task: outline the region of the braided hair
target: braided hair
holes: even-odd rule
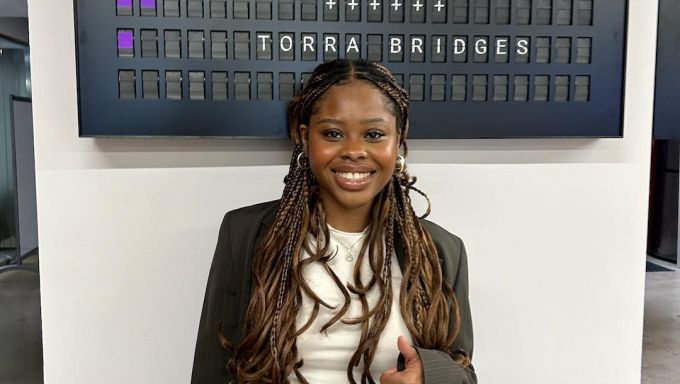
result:
[[[254,288],[247,311],[241,343],[234,347],[220,331],[221,344],[234,355],[227,363],[227,369],[242,383],[288,383],[288,377],[293,372],[302,383],[308,383],[301,372],[303,361],[299,359],[296,338],[310,327],[317,316],[321,305],[330,309],[338,309],[320,299],[308,285],[303,276],[303,268],[310,263],[320,263],[344,295],[344,302],[334,316],[320,330],[324,332],[338,321],[347,324],[361,324],[360,341],[346,368],[349,383],[356,384],[352,369],[364,360],[360,383],[376,383],[368,370],[374,357],[380,335],[389,319],[393,295],[391,283],[391,256],[394,251],[395,232],[399,234],[406,258],[400,290],[400,312],[415,344],[420,347],[444,351],[465,367],[471,363],[468,354],[459,349],[452,352],[451,347],[460,329],[460,316],[457,300],[451,287],[444,281],[436,247],[412,208],[409,190],[417,191],[427,199],[428,208],[422,219],[430,213],[430,202],[426,195],[414,186],[416,179],[408,174],[405,167],[394,175],[374,199],[367,234],[353,272],[353,282],[345,286],[327,264],[332,257],[327,240],[311,245],[308,234],[317,238],[330,239],[324,208],[319,198],[319,189],[305,156],[298,126],[309,123],[310,117],[316,112],[317,102],[330,87],[356,80],[366,80],[383,92],[388,110],[395,115],[400,144],[407,155],[409,99],[406,92],[383,64],[368,61],[339,59],[320,65],[315,69],[301,93],[291,101],[288,110],[289,131],[294,147],[278,212],[254,255],[252,269]],[[296,329],[296,316],[302,304],[303,292],[314,302],[311,316],[300,329]],[[361,300],[362,315],[352,319],[343,318],[350,308],[350,291]],[[363,283],[359,269],[366,254],[373,274],[367,284]],[[368,308],[367,293],[377,285],[381,296],[373,308]],[[301,261],[300,255],[303,249],[311,256]]]

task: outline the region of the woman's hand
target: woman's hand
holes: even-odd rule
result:
[[[423,384],[423,367],[418,353],[414,348],[410,346],[405,336],[399,336],[397,344],[399,350],[405,358],[405,369],[402,371],[398,371],[396,367],[386,371],[380,376],[380,384]]]

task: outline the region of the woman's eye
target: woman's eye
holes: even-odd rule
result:
[[[331,138],[336,139],[341,137],[342,136],[340,132],[331,130],[324,133],[325,136]]]
[[[385,136],[382,132],[376,131],[372,131],[366,134],[368,138],[376,140],[381,138],[384,136]]]

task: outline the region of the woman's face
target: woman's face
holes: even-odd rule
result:
[[[320,195],[326,210],[332,209],[336,212],[370,207],[375,196],[380,192],[390,179],[394,171],[399,146],[398,133],[396,129],[396,118],[388,108],[386,96],[370,82],[363,80],[353,80],[345,84],[332,86],[315,104],[315,112],[310,118],[309,126],[300,125],[300,132],[312,172],[320,188]]]

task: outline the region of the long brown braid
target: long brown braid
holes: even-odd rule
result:
[[[319,191],[304,153],[298,129],[300,124],[308,124],[318,101],[331,86],[355,80],[367,80],[383,92],[389,109],[396,117],[399,144],[407,151],[405,139],[408,132],[409,99],[407,94],[387,68],[378,63],[341,59],[319,65],[312,74],[301,94],[290,103],[288,113],[290,134],[295,145],[278,212],[253,258],[252,272],[254,279],[254,287],[246,315],[241,342],[235,347],[219,332],[223,346],[233,354],[226,367],[242,383],[288,383],[288,376],[293,372],[302,383],[308,383],[300,371],[304,361],[299,360],[296,338],[311,326],[321,307],[337,309],[320,299],[308,285],[303,276],[304,266],[320,262],[343,294],[345,301],[334,317],[321,327],[323,333],[339,320],[346,324],[361,324],[360,342],[347,367],[348,381],[354,384],[353,369],[363,360],[361,383],[376,383],[369,371],[380,336],[389,318],[393,296],[391,284],[391,257],[394,251],[395,233],[399,234],[405,257],[402,283],[400,289],[400,312],[416,346],[445,351],[465,367],[471,363],[467,353],[461,350],[451,351],[452,344],[460,330],[460,315],[457,301],[452,289],[444,280],[436,247],[412,207],[409,190],[417,191],[427,199],[428,209],[423,218],[430,212],[430,202],[425,194],[413,186],[416,181],[405,169],[395,174],[374,200],[366,239],[363,243],[353,273],[353,282],[345,286],[327,264],[333,255],[326,240],[330,238],[323,206],[318,196]],[[303,292],[314,302],[311,316],[300,329],[296,329],[296,316],[302,304]],[[362,315],[354,319],[344,318],[350,306],[350,291],[361,299]],[[368,283],[364,285],[360,270],[365,254],[373,273]],[[377,285],[381,296],[373,308],[368,308],[367,293]],[[311,257],[300,261],[303,248]],[[309,234],[320,240],[312,247]],[[450,329],[450,316],[455,327]]]

